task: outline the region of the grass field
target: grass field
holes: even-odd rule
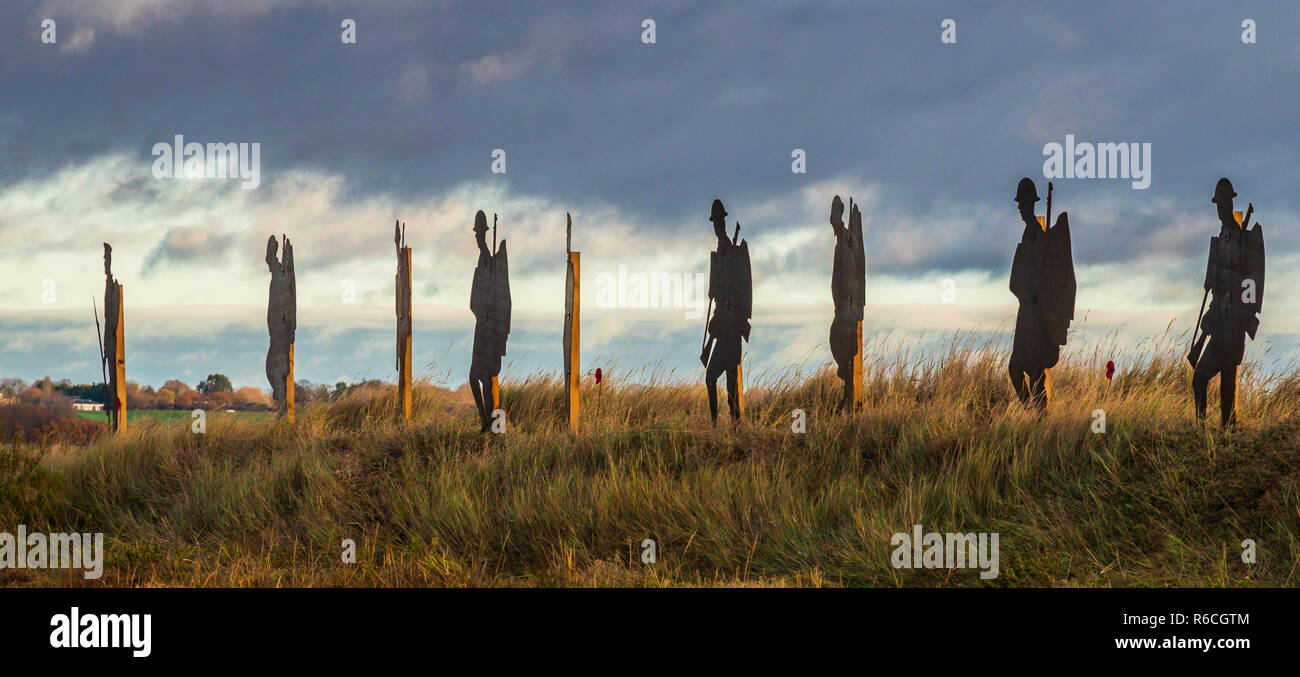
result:
[[[137,419],[144,418],[152,420],[173,421],[192,421],[192,411],[176,410],[134,410],[127,413],[128,426]],[[263,412],[253,412],[237,411],[231,412],[217,411],[206,413],[212,417],[222,417],[227,416],[257,420],[270,418],[274,414]],[[107,414],[103,411],[78,411],[77,416],[84,419],[102,422],[107,422]]]
[[[206,435],[191,434],[187,421],[143,421],[90,448],[6,449],[0,473],[0,529],[105,532],[106,570],[100,581],[84,581],[78,571],[0,570],[0,585],[221,586],[981,586],[1291,586],[1300,580],[1300,372],[1269,376],[1243,368],[1238,430],[1198,426],[1191,412],[1189,370],[1178,345],[1159,340],[1124,355],[1103,346],[1069,354],[1055,373],[1057,401],[1042,418],[1018,407],[1005,376],[1005,356],[992,346],[957,338],[943,355],[867,358],[867,408],[855,417],[832,413],[839,385],[828,371],[747,385],[747,422],[710,427],[703,387],[611,374],[602,385],[583,388],[583,428],[572,435],[563,428],[562,391],[554,378],[502,382],[507,433],[482,437],[464,395],[418,384],[412,425],[396,422],[393,389],[355,392],[339,403],[303,408],[295,425],[263,419],[212,416]],[[985,582],[975,569],[897,569],[890,565],[891,536],[919,523],[928,531],[1000,533],[1000,574]],[[647,538],[657,541],[657,563],[642,563],[640,543]],[[806,435],[790,430],[795,408],[809,415]],[[339,558],[344,538],[356,542],[357,563]],[[1257,563],[1243,564],[1241,542],[1257,543]],[[1105,410],[1106,432],[1091,431],[1096,409]],[[1102,376],[1107,358],[1121,365],[1112,382]]]

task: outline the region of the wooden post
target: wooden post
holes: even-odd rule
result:
[[[566,244],[567,260],[565,305],[566,309],[563,339],[564,343],[564,375],[566,394],[566,411],[570,430],[576,430],[579,423],[580,399],[579,393],[580,373],[580,252],[571,250],[571,217],[566,213]]]
[[[285,399],[285,415],[288,422],[292,424],[295,420],[295,390],[294,367],[294,344],[290,343],[288,350],[288,370],[286,378]]]
[[[402,366],[400,376],[399,396],[403,422],[410,423],[412,415],[412,370],[411,366],[412,352],[412,338],[410,334],[404,337],[401,360]]]
[[[1230,378],[1235,382],[1238,381],[1239,373],[1239,369],[1235,367],[1231,367],[1223,370],[1220,375],[1220,380]],[[1240,228],[1244,229],[1248,224],[1244,223],[1245,214],[1243,211],[1233,210],[1233,216],[1234,220]],[[1234,398],[1233,405],[1234,411],[1232,412],[1230,420],[1235,421],[1235,407],[1237,400]],[[1237,391],[1239,397],[1239,388]]]
[[[1050,404],[1053,396],[1051,374],[1051,368],[1045,368],[1043,371],[1043,408],[1046,409]],[[1046,216],[1035,216],[1039,224],[1045,231],[1047,229]]]
[[[855,408],[861,408],[864,400],[863,384],[864,380],[863,367],[863,353],[862,322],[860,319],[856,324],[856,350],[853,360],[853,365],[852,382],[853,392],[852,403]]]
[[[112,406],[114,411],[113,421],[114,432],[121,433],[127,428],[125,377],[124,320],[124,293],[122,285],[116,284],[117,299],[116,304],[115,353],[112,358],[112,385],[111,402],[106,403],[106,406]]]
[[[740,416],[744,417],[744,381],[741,360],[738,360],[736,369],[737,373],[736,379],[737,381],[737,410]]]
[[[569,427],[576,430],[579,422],[580,400],[579,390],[580,378],[580,252],[570,251],[569,255],[570,277],[569,301],[572,310],[568,319],[566,355],[567,356],[566,379]]]
[[[399,407],[403,422],[410,423],[412,414],[412,331],[411,308],[412,295],[411,286],[411,248],[404,245],[404,227],[398,231],[398,270],[396,283],[397,345]]]
[[[490,415],[497,410],[500,409],[500,394],[498,382],[498,376],[495,375],[491,377],[491,389],[490,396],[491,404]]]

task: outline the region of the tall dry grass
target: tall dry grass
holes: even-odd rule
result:
[[[1045,416],[1026,411],[1014,401],[999,343],[959,334],[937,352],[911,352],[903,340],[886,336],[867,344],[866,409],[852,417],[835,413],[840,387],[830,368],[755,377],[746,387],[747,421],[710,426],[703,387],[671,371],[615,369],[598,387],[588,378],[582,387],[583,423],[575,434],[566,430],[561,383],[546,374],[502,382],[507,433],[482,437],[466,393],[417,384],[412,425],[398,423],[393,388],[362,389],[333,404],[304,407],[295,425],[212,416],[206,434],[192,434],[188,423],[146,422],[89,448],[47,447],[36,464],[29,449],[10,447],[0,467],[0,523],[49,531],[103,531],[108,539],[104,579],[88,584],[77,572],[3,571],[0,584],[247,586],[569,585],[1136,586],[1294,585],[1300,553],[1300,371],[1242,369],[1239,428],[1231,432],[1195,422],[1182,346],[1165,335],[1126,351],[1108,340],[1067,354],[1054,373],[1056,400]],[[983,582],[974,570],[894,569],[890,537],[919,523],[929,532],[999,532],[1001,561],[999,578]],[[643,564],[640,543],[648,537],[657,541],[658,562]],[[1241,541],[1257,542],[1257,563],[1241,562]],[[344,538],[356,542],[357,564],[340,561]],[[796,408],[807,414],[807,434],[790,430]],[[1091,432],[1098,409],[1105,411],[1106,433]],[[1107,359],[1119,367],[1112,381],[1103,376]]]

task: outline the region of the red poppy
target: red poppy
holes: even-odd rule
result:
[[[1115,366],[1113,361],[1108,361],[1106,368],[1106,379],[1111,380],[1115,372]]]
[[[594,375],[596,384],[599,384],[603,377],[601,368],[597,368]]]

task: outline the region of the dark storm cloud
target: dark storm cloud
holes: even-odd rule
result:
[[[1300,152],[1293,116],[1298,107],[1300,17],[1291,3],[1094,3],[1044,6],[1034,3],[652,3],[634,8],[586,2],[230,3],[248,11],[215,10],[224,3],[183,3],[139,13],[125,28],[87,11],[85,3],[6,4],[0,32],[0,141],[5,149],[0,182],[39,176],[111,151],[126,151],[148,168],[152,144],[182,133],[191,140],[261,142],[264,179],[299,168],[344,176],[349,197],[427,197],[469,180],[488,180],[492,149],[506,149],[511,189],[561,202],[601,200],[621,209],[642,228],[669,236],[687,222],[707,233],[707,204],[720,195],[734,211],[826,178],[851,177],[886,191],[882,213],[908,216],[878,219],[878,268],[913,276],[933,270],[1004,270],[1019,229],[1010,197],[1019,176],[1042,177],[1042,145],[1073,133],[1082,141],[1153,143],[1152,188],[1137,192],[1122,181],[1057,181],[1058,199],[1087,230],[1076,230],[1076,261],[1087,264],[1135,255],[1114,246],[1139,226],[1154,231],[1175,226],[1142,209],[1160,195],[1201,210],[1200,235],[1152,240],[1171,254],[1193,255],[1217,226],[1207,196],[1219,175],[1229,175],[1263,215],[1300,211],[1290,167]],[[986,214],[989,221],[962,231],[925,218],[940,200]],[[61,40],[94,27],[93,41],[72,51],[39,44],[39,21],[47,11],[59,20]],[[790,228],[792,220],[759,217],[744,220],[750,233]],[[1140,218],[1090,218],[1089,207],[1103,201]],[[796,177],[789,171],[791,149],[806,149],[809,174]],[[1248,15],[1258,23],[1259,44],[1242,45],[1240,23]],[[957,20],[957,45],[941,45],[939,23],[947,17]],[[340,44],[343,17],[358,21],[358,45]],[[1270,247],[1295,247],[1294,229],[1272,229]],[[657,45],[641,44],[641,20],[657,21]],[[122,185],[122,192],[149,191],[148,185]]]

